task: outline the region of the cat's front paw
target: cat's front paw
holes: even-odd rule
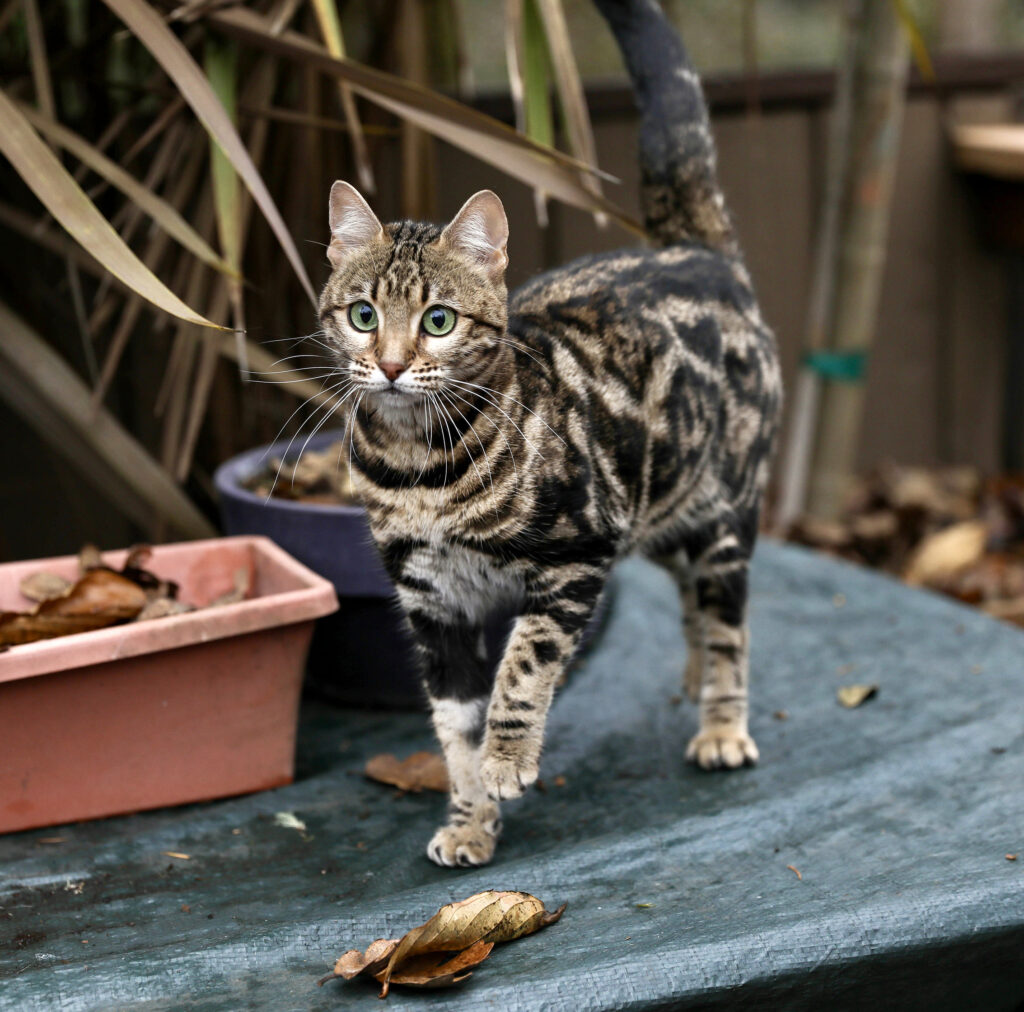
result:
[[[489,863],[493,856],[500,823],[496,822],[489,827],[476,823],[464,826],[445,826],[438,829],[427,846],[427,855],[435,863],[444,867],[474,867]]]
[[[744,765],[753,765],[759,760],[759,753],[755,743],[748,733],[727,726],[708,730],[703,730],[690,740],[686,753],[686,759],[692,761],[705,770],[724,769],[734,769]]]
[[[489,755],[484,758],[481,765],[481,779],[489,797],[494,800],[504,800],[520,797],[524,791],[536,782],[539,774],[539,763],[535,760],[499,755]]]

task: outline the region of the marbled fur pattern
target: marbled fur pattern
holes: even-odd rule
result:
[[[700,727],[686,754],[704,768],[736,767],[759,757],[747,730],[747,572],[782,396],[774,341],[760,314],[715,177],[713,148],[700,86],[681,46],[653,0],[599,0],[630,66],[642,112],[641,158],[648,229],[663,245],[584,258],[534,279],[507,299],[503,281],[504,241],[489,266],[475,260],[475,247],[456,242],[455,228],[404,222],[360,233],[353,249],[341,242],[321,303],[321,317],[349,383],[352,467],[375,537],[419,644],[426,688],[452,783],[448,822],[432,837],[427,854],[440,865],[477,865],[491,859],[500,826],[498,801],[518,796],[537,779],[546,716],[554,690],[596,607],[613,561],[634,550],[648,554],[674,573],[683,599],[687,645],[686,692],[700,704]],[[482,649],[481,623],[493,608],[511,603],[520,611],[493,682]],[[431,339],[419,323],[426,309],[440,303],[459,313],[451,336]],[[378,306],[381,322],[374,335],[357,334],[345,315],[358,298]],[[397,360],[405,370],[390,386],[379,365]]]

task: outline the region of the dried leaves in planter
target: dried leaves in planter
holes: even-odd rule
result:
[[[194,610],[194,606],[177,600],[178,585],[144,568],[153,551],[147,544],[130,548],[123,568],[119,571],[105,565],[97,548],[88,544],[80,551],[78,559],[80,577],[75,583],[49,572],[33,573],[22,580],[19,589],[25,598],[38,603],[34,609],[24,612],[0,612],[0,647],[24,644],[107,627],[126,622],[161,618]],[[243,600],[249,593],[250,572],[241,568],[234,575],[234,587],[206,606],[213,607]]]
[[[145,591],[128,578],[106,569],[96,569],[85,574],[61,596],[41,601],[33,611],[25,613],[0,613],[0,645],[17,645],[101,628],[133,619],[143,610],[147,602]]]
[[[320,980],[320,985],[336,976],[348,980],[361,976],[372,977],[382,984],[381,997],[386,997],[391,984],[424,987],[448,986],[466,979],[472,969],[487,958],[495,944],[520,938],[555,923],[562,915],[566,904],[549,913],[541,901],[529,894],[520,892],[488,891],[442,907],[432,918],[399,939],[377,939],[363,953],[352,949],[339,958],[333,972]]]
[[[265,467],[244,483],[249,490],[262,497],[275,497],[312,503],[350,505],[358,503],[347,464],[349,449],[346,443],[339,441],[320,451],[306,449],[297,461],[271,458]]]

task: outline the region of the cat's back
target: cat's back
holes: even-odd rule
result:
[[[671,361],[696,356],[711,370],[724,370],[731,346],[748,344],[752,340],[770,344],[773,339],[761,320],[748,275],[741,260],[698,242],[684,242],[662,249],[637,248],[586,256],[533,278],[510,296],[509,331],[526,349],[547,362],[570,355],[583,366],[614,372],[642,384],[659,358]]]

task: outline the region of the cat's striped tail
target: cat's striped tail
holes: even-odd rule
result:
[[[695,240],[730,253],[737,248],[733,227],[717,182],[715,150],[699,78],[679,37],[655,0],[594,0],[613,30],[630,75],[641,114],[640,157],[642,176],[642,201],[647,231],[654,240],[666,246],[684,240]]]

